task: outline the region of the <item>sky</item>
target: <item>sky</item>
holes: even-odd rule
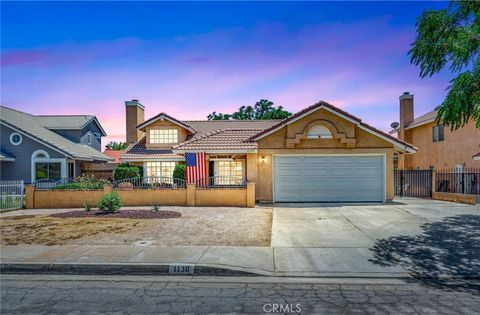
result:
[[[294,113],[322,99],[341,108],[382,130],[388,131],[391,122],[398,121],[398,98],[405,90],[415,94],[415,117],[427,112],[441,103],[452,75],[446,70],[430,78],[420,79],[418,68],[411,64],[407,54],[415,36],[415,22],[424,10],[445,8],[449,3],[443,2],[106,2],[7,2],[1,1],[1,105],[34,114],[92,114],[98,117],[108,136],[103,142],[125,140],[125,100],[138,99],[145,107],[146,119],[162,111],[182,120],[203,119],[211,112],[233,112],[241,105],[252,105],[260,99],[268,99]]]

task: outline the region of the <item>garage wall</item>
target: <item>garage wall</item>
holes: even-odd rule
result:
[[[392,144],[367,132],[360,129],[348,121],[322,109],[297,121],[258,141],[257,167],[256,198],[258,201],[273,202],[273,176],[272,178],[273,158],[273,154],[365,154],[380,153],[386,155],[386,197],[387,201],[391,201],[394,197],[393,156],[394,150]],[[293,148],[287,148],[286,143],[287,137],[291,138],[295,133],[302,133],[307,126],[315,120],[326,120],[331,123],[336,127],[338,133],[343,133],[351,138],[355,138],[355,146],[351,148],[337,139],[303,139]]]

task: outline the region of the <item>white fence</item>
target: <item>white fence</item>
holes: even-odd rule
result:
[[[22,208],[24,204],[24,180],[0,180],[0,211],[6,210],[10,210]]]

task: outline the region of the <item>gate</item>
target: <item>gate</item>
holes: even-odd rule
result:
[[[24,180],[0,180],[0,211],[7,210],[12,210],[22,208],[24,204]]]
[[[432,198],[432,170],[395,170],[394,178],[395,190],[395,195],[399,197],[407,197]]]

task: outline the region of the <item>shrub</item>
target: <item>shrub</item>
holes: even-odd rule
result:
[[[102,211],[112,213],[116,211],[121,207],[123,206],[123,203],[118,193],[116,192],[111,192],[102,196],[100,200],[97,203],[97,207]]]
[[[152,208],[151,211],[154,212],[158,212],[160,211],[160,207],[159,203],[155,203]]]
[[[94,202],[90,200],[86,200],[88,201],[82,201],[83,208],[88,212],[89,211],[94,207]]]
[[[133,178],[138,178],[142,177],[143,172],[143,168],[138,166],[131,165],[127,163],[121,163],[115,168],[114,173],[114,178],[115,180],[119,180]]]
[[[185,180],[186,178],[186,166],[183,164],[176,164],[173,173],[173,178],[176,179],[180,179]]]
[[[102,190],[105,184],[109,183],[109,181],[104,179],[97,179],[92,175],[82,175],[82,176],[75,178],[75,182],[73,182],[53,187],[50,189],[57,190]]]

